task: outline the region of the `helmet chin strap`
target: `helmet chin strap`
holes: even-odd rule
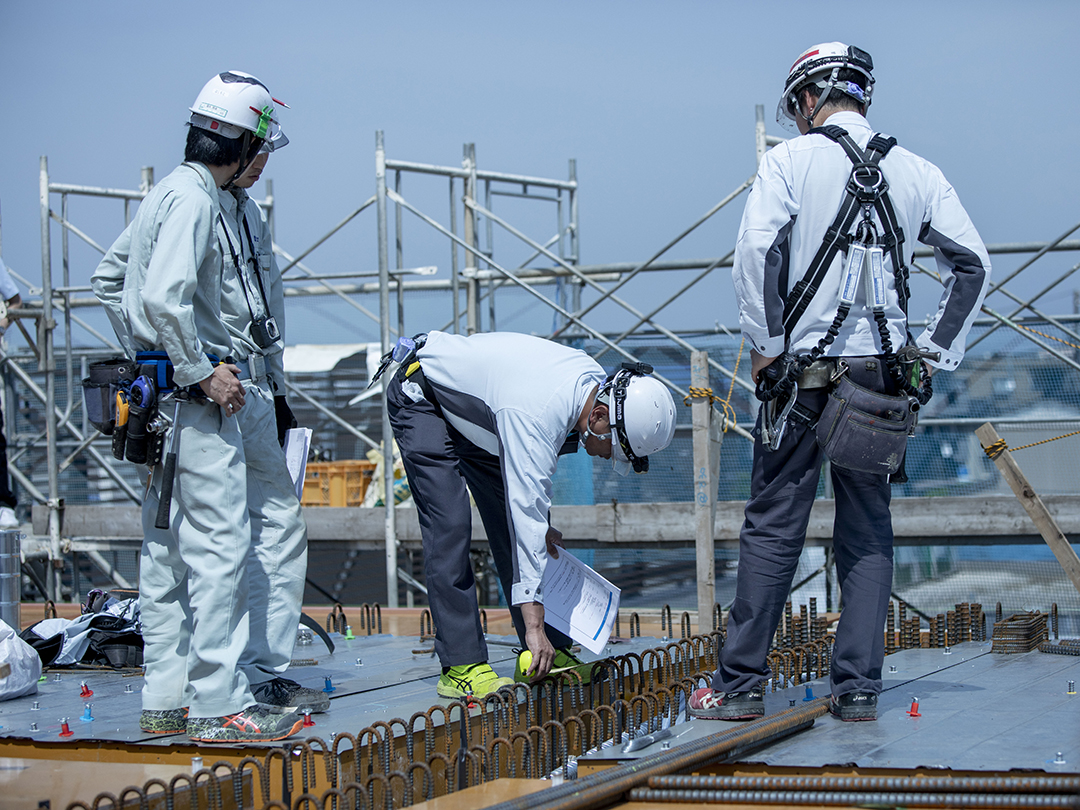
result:
[[[258,155],[257,151],[249,159],[247,156],[250,151],[252,136],[250,131],[245,130],[242,143],[241,156],[239,168],[234,174],[221,188],[224,190],[229,190],[233,188],[235,183],[251,165]]]

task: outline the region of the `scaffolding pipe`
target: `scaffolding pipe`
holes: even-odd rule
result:
[[[291,259],[289,264],[280,271],[282,276],[295,265],[299,264],[304,259],[331,237],[339,231],[354,218],[377,201],[374,195],[357,208],[357,209],[347,216],[298,256],[294,259]]]
[[[1080,263],[1077,263],[1065,273],[1043,289],[1030,299],[1025,305],[1018,308],[1007,316],[1010,319],[1014,318],[1030,306],[1041,297],[1049,292],[1079,270],[1080,270]],[[993,326],[986,332],[981,335],[967,346],[968,350],[976,345],[986,338],[996,330],[999,326]],[[995,317],[999,317],[995,314],[991,313]],[[984,306],[984,311],[987,311]]]
[[[595,281],[579,273],[578,270],[545,248],[529,238],[489,210],[483,208],[475,203],[466,203],[476,209],[491,222],[495,222],[518,238],[591,286],[595,289],[604,290]],[[682,348],[690,352],[696,351],[696,348],[667,328],[651,320],[634,307],[617,296],[611,295],[611,300],[638,318],[643,319],[638,323],[647,322],[661,334]],[[752,390],[752,386],[738,379],[732,371],[726,369],[712,361],[709,365],[717,368],[728,377],[741,383]],[[626,334],[613,341],[605,340],[610,348],[616,348]],[[712,267],[705,271],[710,272]]]
[[[477,181],[474,144],[465,144],[464,149],[463,166],[468,173],[464,181],[464,245],[466,249],[464,274],[466,278],[466,334],[471,335],[479,331],[479,284],[474,272],[478,269],[477,258],[479,252],[475,250],[476,236],[475,212],[467,206],[470,201],[475,199]]]
[[[610,341],[606,336],[589,326],[556,303],[551,301],[519,279],[512,273],[491,259],[485,258],[485,261],[498,271],[502,273],[510,280],[519,285],[550,308],[567,318],[572,319],[580,325],[582,329],[632,362],[639,362],[638,358]],[[479,249],[466,243],[449,233],[443,226],[388,189],[387,196],[444,235],[459,243],[468,253],[480,254]],[[666,385],[674,392],[685,397],[687,392],[660,374],[654,373],[654,378]]]
[[[450,244],[451,254],[451,281],[453,326],[452,333],[459,334],[460,328],[460,299],[458,265],[459,258],[457,246],[452,240]],[[457,233],[457,205],[454,192],[454,178],[452,175],[449,179],[449,209],[450,231],[455,234]]]
[[[55,462],[56,448],[57,418],[63,418],[59,409],[54,405],[50,406],[47,393],[38,386],[26,371],[12,361],[10,357],[4,357],[0,361],[8,364],[13,372],[22,382],[33,396],[43,403],[45,412],[46,432],[47,442],[50,420],[48,415],[52,414],[53,436],[52,444],[54,460],[49,466],[49,479],[51,488],[53,478],[58,475],[58,466]],[[136,503],[141,503],[141,499],[135,491],[112,467],[96,448],[89,446],[87,451],[117,485]],[[64,427],[78,443],[84,439],[82,432],[67,419],[63,419]],[[58,498],[58,494],[50,494],[47,499],[42,499],[45,503]],[[45,373],[47,384],[52,375]]]
[[[387,584],[387,606],[392,609],[398,607],[397,544],[395,519],[394,476],[394,461],[392,433],[385,396],[388,379],[384,376],[382,383],[383,395],[383,406],[381,410],[384,496],[385,514],[385,565]],[[390,350],[390,315],[389,288],[390,284],[386,203],[388,192],[386,184],[386,162],[383,131],[379,130],[376,134],[376,193],[377,203],[378,257],[380,277],[380,327],[381,348],[384,355]]]
[[[1008,317],[1000,314],[989,308],[984,305],[981,310],[986,312],[993,317],[999,320],[1001,324],[1015,331],[1035,344],[1045,351],[1074,369],[1080,371],[1080,364],[1040,340],[1017,324]]]
[[[319,412],[373,449],[380,450],[380,445],[364,433],[304,391],[301,387],[285,380],[285,385],[288,391],[295,394],[300,398],[311,405]]]
[[[597,300],[575,313],[575,319],[581,318],[650,265],[671,248],[732,201],[753,184],[754,177],[750,177],[726,197],[715,205],[695,222],[667,244],[645,262],[638,266],[619,282],[606,292]],[[559,329],[549,337],[555,338],[563,330]]]
[[[47,156],[42,156],[40,160],[39,190],[40,196],[42,262],[42,300],[43,316],[39,322],[38,341],[42,353],[41,362],[45,372],[44,415],[46,426],[46,456],[48,483],[48,509],[47,530],[49,546],[50,566],[46,578],[46,582],[49,598],[60,602],[62,562],[60,540],[60,512],[59,486],[57,462],[57,423],[54,409],[55,397],[55,363],[54,356],[51,278],[51,246],[48,167]]]

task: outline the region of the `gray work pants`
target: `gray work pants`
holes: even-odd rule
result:
[[[741,533],[736,596],[728,621],[727,636],[713,684],[715,691],[744,692],[771,675],[766,658],[789,594],[803,545],[824,457],[813,432],[806,425],[790,423],[778,450],[767,451],[760,440],[760,413],[755,435],[751,492]],[[889,507],[891,493],[888,476],[851,472],[832,466],[832,480],[835,494],[834,551],[843,607],[836,634],[831,671],[831,691],[837,696],[856,691],[880,693],[884,650],[884,627],[892,585],[893,537]],[[880,358],[868,358],[876,368],[867,369],[867,358],[849,358],[851,380],[866,388],[892,394],[896,390]],[[819,414],[828,396],[825,389],[800,390],[797,401]]]
[[[470,491],[483,522],[504,594],[510,596],[514,579],[515,541],[505,496],[505,484],[499,459],[470,442],[442,418],[436,406],[425,399],[414,401],[402,392],[400,371],[387,387],[388,412],[418,514],[422,537],[428,599],[436,632],[435,650],[443,667],[487,662],[488,652],[481,625],[473,573],[469,553],[472,535]],[[547,625],[545,631],[554,648],[568,647],[574,642],[563,633]],[[524,621],[519,607],[511,606],[510,613],[522,647],[526,649]]]
[[[215,717],[235,713],[255,703],[250,687],[284,673],[290,662],[299,621],[307,564],[307,531],[278,440],[273,395],[266,381],[244,380],[245,405],[232,417],[212,402],[184,402],[180,410],[181,435],[168,531],[154,528],[164,465],[157,465],[143,508],[144,539],[140,560],[140,599],[146,669],[142,700],[144,710],[167,710],[189,705],[191,717]]]

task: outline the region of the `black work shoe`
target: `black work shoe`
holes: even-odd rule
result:
[[[303,712],[308,709],[311,713],[326,712],[330,706],[330,699],[328,694],[322,691],[303,687],[299,684],[288,679],[279,677],[252,686],[252,694],[258,702],[278,710]]]
[[[878,694],[866,692],[849,692],[838,697],[833,695],[830,702],[830,712],[843,721],[877,721],[877,704]]]
[[[212,743],[246,742],[253,741],[275,741],[284,739],[299,731],[303,723],[303,718],[295,712],[285,713],[273,712],[270,707],[256,704],[232,715],[204,718],[189,717],[186,726],[188,736],[192,741]]]
[[[701,719],[742,720],[756,719],[764,716],[764,686],[759,683],[748,691],[738,692],[719,692],[709,688],[698,688],[691,696],[688,707],[689,716]]]

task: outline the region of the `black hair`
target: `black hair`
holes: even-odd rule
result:
[[[832,110],[848,110],[863,113],[865,109],[865,104],[838,87],[834,87],[829,93],[825,101],[825,107]],[[860,72],[850,68],[845,68],[838,71],[837,84],[840,85],[851,82],[857,85],[865,92],[866,88],[866,77]],[[800,98],[803,90],[808,91],[810,95],[816,102],[820,97],[822,90],[816,83],[810,83],[803,86],[797,93]]]
[[[185,161],[199,162],[209,166],[227,166],[240,160],[244,138],[229,139],[220,134],[189,125],[187,135],[184,157]]]

